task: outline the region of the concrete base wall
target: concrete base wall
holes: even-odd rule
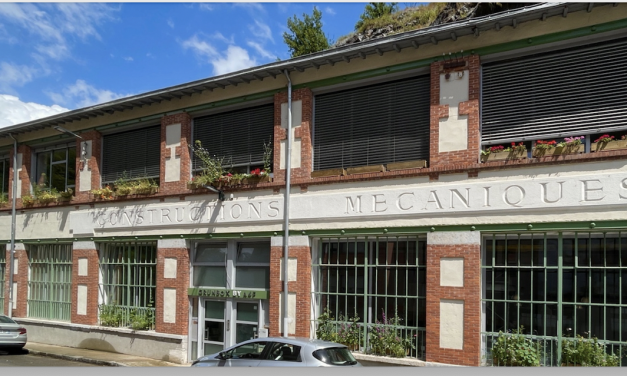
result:
[[[112,328],[37,320],[18,318],[14,319],[27,329],[28,341],[52,345],[72,347],[127,354],[181,364],[187,363],[187,336],[157,333],[148,331],[137,331],[121,328]]]

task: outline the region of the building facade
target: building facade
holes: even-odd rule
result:
[[[391,36],[148,93],[0,129],[0,183],[6,198],[0,212],[0,239],[8,245],[0,257],[0,310],[27,326],[31,341],[120,352],[183,363],[255,336],[316,336],[316,320],[328,308],[335,321],[357,316],[363,328],[397,316],[404,336],[414,343],[407,356],[427,361],[472,366],[490,364],[490,347],[497,333],[525,327],[525,334],[544,345],[544,365],[560,365],[561,340],[578,334],[597,338],[613,350],[627,350],[627,141],[619,142],[627,133],[627,78],[624,73],[627,38],[627,4],[550,3]],[[203,163],[191,151],[198,140],[210,153],[227,158],[232,172],[247,175],[246,181],[217,181],[212,190],[192,183]],[[126,183],[149,179],[158,186],[122,192]],[[15,243],[11,243],[12,197],[16,198]],[[44,194],[53,189],[67,193],[52,201]],[[264,166],[271,168],[271,176],[255,177]],[[550,148],[551,141],[570,143]],[[288,157],[290,188],[286,193]],[[364,337],[359,347],[369,350]]]

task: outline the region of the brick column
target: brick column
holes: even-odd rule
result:
[[[311,250],[308,237],[299,236],[290,238],[288,269],[288,292],[290,296],[288,300],[288,313],[293,322],[289,325],[290,329],[288,335],[300,337],[310,337],[311,305]],[[282,298],[283,294],[283,274],[282,267],[284,250],[282,237],[273,237],[271,251],[269,311],[270,328],[269,336],[282,336],[283,328]]]
[[[99,260],[95,242],[85,241],[87,242],[76,242],[73,244],[72,285],[72,301],[71,322],[79,324],[94,325],[98,325],[98,305],[99,283]]]
[[[32,155],[30,146],[25,145],[18,145],[18,153],[17,160],[18,164],[17,168],[18,170],[17,199],[16,204],[19,208],[22,205],[21,200],[22,195],[31,194],[31,161]],[[9,189],[8,195],[9,199],[12,199],[13,191],[13,180],[14,172],[13,159],[14,149],[12,148],[10,152]]]
[[[480,61],[478,55],[471,55],[455,61],[442,61],[431,63],[431,103],[430,126],[430,157],[429,166],[434,167],[465,163],[478,163],[480,150],[479,98],[480,94]],[[467,134],[460,133],[464,120],[466,124]],[[453,111],[456,106],[458,111]]]
[[[90,191],[94,189],[99,189],[101,185],[101,164],[102,136],[100,132],[93,130],[81,134],[82,140],[77,138],[76,143],[77,156],[76,161],[76,170],[75,197],[77,201],[91,201]],[[85,154],[83,157],[83,147]]]
[[[7,244],[5,254],[6,258],[4,278],[5,283],[1,286],[4,298],[4,303],[2,309],[2,313],[7,314],[10,306],[9,303],[9,295],[10,263],[10,244]]]
[[[178,239],[159,240],[158,244],[157,257],[155,317],[155,332],[183,335],[188,335],[189,300],[187,292],[189,285],[189,247],[185,240]]]
[[[191,141],[191,117],[186,112],[173,115],[165,116],[161,118],[161,148],[160,171],[160,192],[165,193],[181,192],[185,190],[187,181],[191,178],[191,163],[189,145]]]
[[[427,294],[426,361],[471,366],[479,366],[481,359],[481,303],[480,232],[435,232],[427,235]]]
[[[14,271],[13,280],[14,285],[18,286],[13,290],[14,299],[16,299],[16,307],[12,312],[12,317],[27,317],[28,278],[28,255],[24,244],[20,243],[15,243],[15,260],[17,260],[17,267]],[[7,258],[7,263],[11,261]],[[6,297],[8,300],[8,293]],[[11,307],[10,304],[7,308]]]
[[[310,179],[313,168],[312,163],[312,149],[311,130],[313,114],[313,94],[309,88],[292,90],[292,126],[294,134],[294,138],[292,141],[292,153],[298,153],[298,147],[295,147],[298,142],[300,145],[300,154],[291,160],[298,161],[295,166],[292,162],[291,178],[296,179]],[[287,105],[288,103],[287,92],[276,93],[274,99],[274,111],[275,115],[274,136],[274,159],[273,163],[274,181],[285,181],[286,174],[285,167],[285,151],[287,147],[287,134],[288,116]],[[281,158],[283,158],[283,168],[281,168]]]

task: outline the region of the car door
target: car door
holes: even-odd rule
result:
[[[302,347],[300,346],[284,342],[274,342],[266,346],[267,349],[264,353],[264,355],[258,366],[263,367],[298,367],[305,366],[301,355]]]
[[[253,367],[258,366],[263,356],[265,356],[264,350],[266,350],[268,341],[256,340],[244,343],[229,350],[220,353],[222,359],[219,360],[218,366],[229,367]]]

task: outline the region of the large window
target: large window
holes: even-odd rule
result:
[[[557,138],[558,143],[564,137],[591,135],[592,141],[600,132],[627,131],[627,93],[624,89],[627,85],[627,77],[624,73],[624,62],[627,57],[627,39],[573,47],[509,59],[486,63],[482,66],[482,144],[489,144],[515,141]]]
[[[64,321],[70,321],[71,315],[72,244],[50,244],[48,245],[34,245],[28,247],[29,267],[28,298],[28,317]]]
[[[270,259],[270,244],[266,242],[220,242],[211,242],[209,243],[199,243],[196,248],[193,264],[193,285],[199,287],[234,288],[247,289],[269,289],[270,277],[269,271]]]
[[[193,141],[200,141],[203,147],[213,156],[224,159],[224,164],[232,168],[233,172],[248,173],[252,169],[264,167],[264,144],[272,144],[274,132],[274,104],[266,104],[258,106],[204,116],[195,118],[193,122]],[[198,159],[194,157],[194,170],[199,163]]]
[[[123,243],[109,243],[101,245],[100,254],[101,289],[100,293],[101,313],[105,312],[120,317],[119,326],[127,326],[131,324],[131,313],[148,317],[154,317],[156,286],[156,280],[157,246],[156,242],[125,242]]]
[[[55,189],[60,192],[75,187],[76,171],[76,146],[65,146],[58,148],[37,152],[36,159],[37,157],[36,180],[32,182],[46,189]]]
[[[544,343],[546,365],[558,365],[562,339],[580,335],[587,338],[596,337],[614,350],[627,350],[627,249],[627,233],[578,232],[572,233],[551,233],[490,235],[484,238],[482,266],[484,270],[483,296],[485,321],[484,341],[488,352],[495,334],[517,329],[522,325],[525,334]],[[623,358],[623,366],[627,364]]]
[[[426,240],[413,237],[373,237],[364,239],[348,238],[321,239],[319,250],[312,263],[314,270],[314,293],[315,305],[319,314],[329,309],[334,319],[339,322],[341,318],[359,317],[359,323],[373,324],[398,315],[405,338],[416,338],[416,349],[411,352],[412,357],[424,357],[424,352],[426,321]],[[367,345],[364,341],[367,336],[363,336],[361,346]]]
[[[111,183],[120,178],[134,179],[141,178],[159,178],[160,165],[161,126],[158,125],[104,136],[103,137],[102,183]]]
[[[428,160],[430,139],[430,85],[429,76],[420,76],[330,93],[315,95],[314,150],[314,170],[354,167],[420,160]]]

